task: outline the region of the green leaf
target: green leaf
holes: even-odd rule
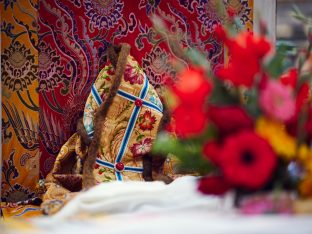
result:
[[[104,168],[102,168],[98,171],[102,173],[108,171]]]
[[[157,153],[164,154],[171,153],[175,155],[179,154],[184,151],[182,149],[182,152],[179,146],[181,146],[180,145],[177,139],[174,138],[165,133],[160,133],[154,142],[152,152]]]
[[[312,18],[310,18],[304,15],[297,5],[293,5],[293,13],[292,11],[291,16],[303,23],[305,24],[312,25]]]
[[[106,175],[104,175],[104,178],[111,181],[112,179],[112,178]]]
[[[266,69],[273,78],[277,78],[281,75],[282,75],[285,70],[290,67],[291,63],[290,59],[287,57],[287,53],[289,49],[289,45],[288,47],[287,45],[282,43],[277,48],[275,56],[272,58],[266,66]]]
[[[195,139],[180,140],[163,133],[164,134],[160,134],[154,143],[152,152],[157,153],[168,155],[169,153],[175,155],[180,161],[179,170],[183,172],[195,172],[201,175],[204,175],[210,172],[214,168],[209,161],[205,159],[202,155],[202,142]]]
[[[202,143],[214,138],[216,138],[216,137],[218,133],[217,129],[213,124],[209,124],[205,131],[201,134],[197,135],[198,136],[193,137],[193,141],[198,143],[202,144]]]
[[[141,134],[136,138],[136,141],[140,141],[141,139],[145,137],[145,135]]]
[[[225,85],[222,81],[217,78],[215,78],[214,81],[214,88],[211,95],[209,99],[209,103],[215,105],[236,105],[240,103],[238,90],[234,87],[228,86],[230,85]]]
[[[257,117],[261,114],[261,112],[259,108],[258,101],[258,90],[255,88],[253,88],[253,89],[245,91],[246,98],[246,102],[245,106],[249,114],[256,118]]]

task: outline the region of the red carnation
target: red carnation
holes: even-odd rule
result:
[[[229,48],[230,62],[228,66],[218,70],[217,75],[220,79],[225,80],[231,81],[235,86],[244,86],[250,88],[254,84],[254,80],[256,76],[260,71],[262,58],[270,51],[271,46],[269,42],[263,37],[258,37],[253,35],[249,32],[242,32],[237,35],[237,37],[232,40],[228,39],[224,41],[225,45]]]
[[[230,186],[222,177],[218,176],[206,176],[208,177],[204,177],[199,180],[198,189],[201,192],[205,194],[212,195],[222,195],[230,189]]]
[[[238,187],[242,187],[252,189],[258,189],[264,186],[270,178],[277,162],[277,158],[268,142],[252,131],[244,131],[231,136],[227,138],[221,151],[219,157],[219,164],[225,179],[227,181],[232,185]]]
[[[208,112],[209,120],[215,124],[221,134],[225,135],[236,132],[243,129],[249,129],[253,128],[253,121],[251,117],[247,114],[243,108],[236,106],[228,106],[224,107],[210,106]]]
[[[184,71],[179,74],[178,75],[178,82],[174,85],[171,86],[171,88],[174,93],[178,98],[180,102],[180,103],[184,103],[186,105],[202,105],[212,89],[212,85],[211,84],[205,76],[204,71],[201,69],[192,68],[188,70],[182,70]]]
[[[206,114],[202,109],[202,108],[192,106],[188,107],[184,105],[180,105],[174,109],[172,113],[175,120],[175,126],[176,132],[179,136],[183,138],[188,137],[201,133],[205,128],[207,124],[207,119]]]

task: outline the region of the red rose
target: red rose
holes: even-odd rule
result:
[[[203,103],[210,93],[212,89],[212,85],[205,76],[204,71],[201,69],[192,68],[188,70],[183,70],[178,76],[178,82],[174,85],[171,86],[171,89],[176,96],[178,97],[179,101],[185,105],[202,105]]]
[[[177,135],[183,138],[198,134],[202,132],[205,128],[207,124],[207,120],[206,113],[200,107],[192,106],[188,107],[184,105],[180,105],[174,109],[172,114],[175,120],[175,127]]]
[[[206,176],[208,177],[204,177],[199,180],[198,189],[201,192],[205,194],[212,195],[222,195],[227,192],[230,188],[230,186],[222,177],[218,176]]]
[[[236,106],[230,106],[222,107],[210,106],[208,112],[208,114],[209,120],[215,124],[221,134],[225,135],[229,134],[234,133],[243,129],[249,129],[253,128],[253,121],[251,117],[247,114],[243,108]]]
[[[219,159],[219,165],[223,173],[225,180],[234,186],[252,189],[258,189],[264,186],[268,182],[277,163],[277,158],[268,142],[252,131],[245,131],[232,135],[226,139],[223,147],[220,152]]]

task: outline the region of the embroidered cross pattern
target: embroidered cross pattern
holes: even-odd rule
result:
[[[118,181],[123,181],[122,172],[125,171],[140,173],[144,172],[142,167],[132,167],[126,166],[121,162],[126,151],[128,143],[136,123],[141,109],[143,106],[152,109],[161,113],[163,112],[162,108],[158,106],[151,102],[144,100],[146,98],[149,88],[149,83],[147,78],[144,73],[144,83],[142,88],[138,97],[120,89],[117,91],[117,95],[132,102],[135,105],[130,118],[117,155],[114,163],[109,162],[98,158],[96,159],[96,163],[101,166],[115,170],[115,175]],[[91,90],[92,95],[94,98],[98,106],[102,105],[102,100],[94,84]],[[87,133],[92,138],[93,136],[93,130]]]

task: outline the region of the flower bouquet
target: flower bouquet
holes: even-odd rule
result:
[[[188,60],[188,67],[183,67],[177,63],[177,82],[172,82],[168,80],[165,92],[167,103],[172,113],[173,119],[169,127],[175,134],[161,133],[153,147],[154,152],[161,153],[170,153],[177,156],[180,162],[179,168],[200,175],[198,182],[198,189],[205,194],[222,195],[229,191],[235,191],[236,197],[236,204],[246,213],[293,212],[293,198],[303,198],[312,196],[312,151],[311,146],[312,134],[311,67],[312,30],[308,34],[308,48],[298,50],[298,56],[296,61],[287,58],[286,47],[282,46],[276,48],[265,38],[266,30],[262,24],[260,36],[246,31],[238,31],[230,27],[217,26],[214,32],[217,39],[223,42],[228,51],[229,61],[222,67],[217,68],[213,71],[203,55],[194,49],[189,50],[179,49],[181,55]],[[311,20],[304,17],[300,12],[296,10],[295,15],[297,19],[305,19],[303,23],[311,24]],[[155,24],[164,33],[165,28],[158,19]],[[236,23],[234,18],[231,23]]]

